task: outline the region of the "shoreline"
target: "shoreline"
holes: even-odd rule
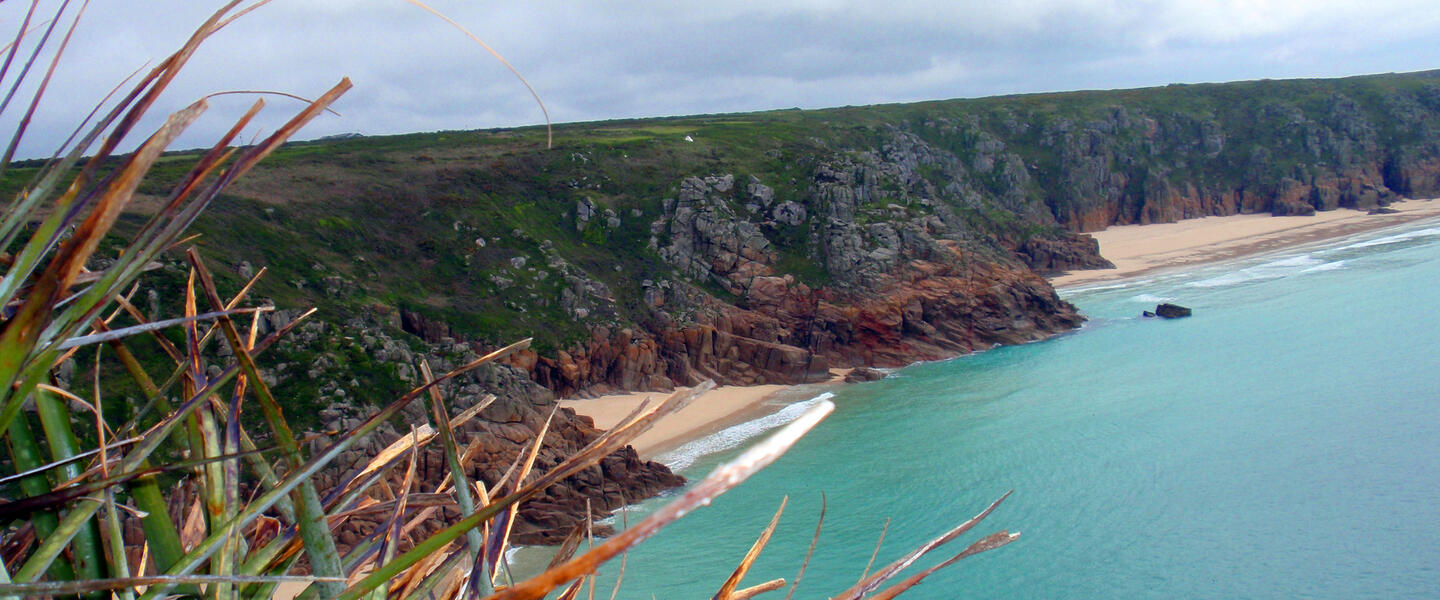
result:
[[[791,385],[773,384],[750,386],[719,386],[703,395],[681,410],[655,423],[651,429],[638,437],[631,444],[643,460],[653,460],[667,452],[730,427],[772,414],[785,406],[819,394],[840,384],[850,369],[830,369],[831,378],[823,382]],[[569,399],[557,400],[561,407],[574,409],[577,414],[590,417],[599,429],[608,430],[635,409],[646,397],[651,400],[651,411],[673,392],[630,392],[604,395],[589,399]],[[676,390],[689,389],[678,386]]]
[[[1396,201],[1388,207],[1399,212],[1391,214],[1370,214],[1366,211],[1342,208],[1318,213],[1312,216],[1273,216],[1266,214],[1246,214],[1183,220],[1175,223],[1115,226],[1090,234],[1099,241],[1100,254],[1117,266],[1113,269],[1073,271],[1047,278],[1058,291],[1118,281],[1223,262],[1405,224],[1429,218],[1440,218],[1440,199]]]
[[[1224,262],[1429,219],[1440,218],[1440,200],[1403,200],[1389,205],[1397,213],[1372,215],[1365,211],[1342,208],[1309,216],[1276,217],[1266,214],[1248,214],[1190,219],[1175,223],[1117,226],[1091,233],[1099,242],[1101,255],[1115,263],[1117,268],[1068,272],[1047,279],[1059,292]],[[653,460],[685,445],[739,424],[772,415],[793,403],[803,401],[843,384],[849,369],[832,369],[828,382],[794,385],[720,386],[655,425],[632,444],[642,460]],[[673,392],[630,392],[585,399],[559,399],[559,404],[593,420],[597,428],[607,431],[648,397],[655,407]]]

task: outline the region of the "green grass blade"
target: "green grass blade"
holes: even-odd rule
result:
[[[431,388],[471,370],[529,346],[531,340],[527,339],[490,353],[437,378],[434,382],[417,388],[374,414],[355,429],[343,435],[334,443],[302,466],[288,473],[280,483],[246,505],[233,523],[236,529],[242,529],[271,506],[281,497],[289,493],[363,438]],[[224,540],[224,535],[214,534],[197,544],[182,561],[170,570],[169,574],[185,574],[200,566],[218,547]],[[151,435],[163,435],[167,432],[159,426],[147,433],[147,440],[132,453],[150,450]],[[239,367],[235,365],[224,371],[212,386],[224,385],[234,376]],[[141,600],[149,600],[169,592],[167,585],[158,585],[143,596]],[[485,508],[477,512],[475,523],[494,515],[503,505],[487,513]],[[197,399],[193,398],[177,410],[177,414],[187,413]],[[164,423],[164,427],[174,427],[175,414]],[[410,556],[414,549],[401,557]],[[461,535],[462,531],[456,531],[455,536]],[[509,502],[520,499],[512,498]]]
[[[474,513],[475,505],[469,482],[459,456],[453,432],[443,400],[438,389],[432,387],[429,394],[433,420],[442,442],[454,489],[457,503],[460,507],[462,517]],[[483,539],[479,531],[472,529],[466,533],[467,546],[472,560],[483,548]],[[422,360],[420,370],[425,382],[433,381],[433,375],[427,362]]]
[[[110,545],[111,567],[116,577],[124,579],[131,576],[126,553],[123,531],[120,523],[113,489],[106,489],[105,494],[105,522],[107,535]],[[134,591],[129,588],[125,588],[120,591],[121,600],[134,600]]]
[[[208,575],[183,575],[179,576],[165,575],[69,582],[48,582],[0,584],[0,594],[20,594],[28,597],[96,592],[119,589],[148,586],[152,589],[159,587],[171,587],[184,584],[197,584],[212,585],[224,582],[240,584],[261,584],[291,582],[306,583],[325,581],[321,578],[310,576],[245,576],[233,575],[220,577]]]
[[[2,561],[0,561],[0,585],[12,583],[7,569]],[[4,595],[6,596],[0,596],[0,600],[20,600],[19,596]]]
[[[18,473],[40,469],[44,464],[38,442],[25,419],[12,420],[7,432],[6,439],[12,461]],[[31,513],[30,520],[38,539],[42,544],[54,534],[59,524],[59,518],[56,510],[44,510]],[[47,493],[50,489],[50,484],[42,473],[22,478],[19,483],[22,492],[29,498]],[[74,571],[68,559],[63,558],[51,564],[48,571],[51,578],[57,580],[67,580],[74,579]]]
[[[52,457],[56,462],[68,459],[79,452],[78,441],[71,426],[70,415],[65,399],[44,388],[35,390],[35,404]],[[82,579],[100,579],[109,576],[98,523],[91,519],[81,524],[73,540],[71,554],[77,578]],[[79,463],[71,462],[61,466],[60,471],[67,480],[77,479],[83,474]]]
[[[145,513],[141,520],[141,525],[150,549],[151,557],[157,568],[168,568],[184,555],[177,528],[168,516],[168,504],[155,475],[139,477],[129,485],[129,492],[138,509]],[[148,468],[148,462],[142,463],[141,468]]]
[[[224,465],[219,462],[206,463],[202,470],[201,498],[206,512],[206,520],[212,533],[223,523],[228,522],[225,518],[226,510],[226,484],[224,473]],[[198,418],[202,442],[203,456],[208,459],[213,459],[222,455],[222,437],[212,406],[204,403],[195,413]],[[229,553],[221,551],[210,561],[210,574],[218,577],[229,574],[232,566]],[[231,587],[225,583],[219,583],[214,590],[216,599],[227,597]]]
[[[129,491],[138,508],[145,513],[141,522],[152,557],[158,569],[162,571],[166,570],[184,555],[177,528],[168,515],[168,505],[156,479],[153,475],[139,478],[129,484]],[[161,392],[133,354],[119,339],[107,343],[132,379],[147,397],[162,397]],[[139,464],[140,469],[149,469],[149,461]],[[104,324],[97,320],[98,331]]]
[[[317,491],[312,481],[305,479],[300,482],[293,501],[297,510],[297,524],[312,570],[317,576],[331,578],[343,576],[339,554]],[[304,463],[299,446],[284,416],[280,405],[261,376],[250,352],[231,319],[224,314],[218,317],[219,327],[250,384],[275,439],[279,444],[292,470]],[[212,277],[195,249],[191,248],[186,254],[199,278],[203,291],[214,308],[223,312],[225,304],[219,295]],[[316,583],[317,591],[327,597],[343,592],[343,585],[330,581]]]
[[[100,506],[99,501],[83,500],[76,503],[61,521],[56,534],[42,543],[15,574],[15,581],[26,582],[34,581],[58,556],[83,523],[89,520]],[[140,463],[146,460],[182,421],[186,420],[203,398],[212,393],[209,387],[191,397],[163,420],[145,433],[144,439],[127,454],[119,470],[123,472],[134,471]],[[236,375],[238,368],[233,366],[223,371],[210,385],[214,387],[225,385]]]
[[[241,589],[241,597],[250,600],[269,600],[274,597],[280,581],[262,582],[264,583],[245,584]],[[275,577],[285,576],[299,559],[299,554],[297,553],[269,572],[268,576]]]
[[[120,212],[130,199],[144,174],[170,142],[199,117],[207,105],[202,100],[172,115],[150,139],[135,152],[105,190],[90,213],[61,246],[37,279],[18,311],[0,332],[0,407],[0,426],[6,426],[18,413],[20,404],[40,380],[40,369],[48,369],[54,358],[55,335],[65,337],[92,320],[95,313],[81,319],[78,315],[99,312],[121,283],[118,278],[127,269],[113,268],[105,273],[112,288],[104,289],[99,281],[60,314],[60,319],[51,321],[59,301],[119,216]],[[130,260],[140,258],[142,263],[131,274],[138,273],[148,258],[125,256]]]

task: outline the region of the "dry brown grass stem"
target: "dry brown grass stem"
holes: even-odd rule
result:
[[[785,496],[769,524],[762,532],[740,563],[713,597],[713,600],[735,600],[735,594],[737,587],[767,544],[775,530],[788,503],[788,496]],[[785,581],[781,580],[782,587]]]
[[[822,502],[814,533],[805,557],[801,564],[800,568],[786,596],[786,600],[790,600],[793,596],[812,558],[817,547],[827,511],[827,496],[822,492]]]
[[[480,38],[463,26],[449,17],[426,4],[418,0],[405,0],[408,2],[442,19],[460,31],[482,47],[519,79],[530,92],[542,111],[546,122],[547,148],[553,147],[553,132],[548,110],[538,94],[525,78],[500,54]]]
[[[736,591],[729,596],[729,600],[748,600],[764,593],[777,590],[785,587],[786,580],[782,578],[777,578],[754,586]]]
[[[233,95],[274,95],[296,100],[307,104],[311,104],[315,101],[296,94],[271,90],[228,90],[226,91],[214,92],[204,96],[204,98],[209,99],[220,96]],[[337,116],[343,116],[339,112],[327,106],[324,111]]]
[[[859,581],[864,581],[867,577],[880,551],[887,533],[891,520],[890,518],[886,518],[879,536],[873,550],[870,558],[860,576]]]

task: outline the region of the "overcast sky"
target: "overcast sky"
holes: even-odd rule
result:
[[[790,108],[813,108],[1045,91],[1118,88],[1263,78],[1321,77],[1440,68],[1440,11],[1433,0],[1128,0],[913,1],[715,0],[691,3],[431,0],[430,4],[468,28],[502,54],[533,84],[556,122]],[[204,47],[165,97],[163,109],[174,110],[213,90],[269,89],[314,97],[347,75],[357,87],[334,106],[342,116],[324,115],[303,132],[300,139],[347,132],[377,134],[526,125],[544,122],[540,111],[524,87],[486,52],[449,25],[403,0],[276,0],[221,32]],[[93,0],[21,151],[22,156],[49,154],[96,101],[130,72],[168,56],[221,2],[213,0]],[[197,147],[224,130],[251,100],[224,96],[177,146]],[[11,36],[19,27],[28,0],[0,0],[0,27]],[[271,131],[300,105],[275,97],[267,121],[253,130]],[[8,141],[18,110],[13,104],[0,121]],[[52,13],[59,0],[40,0]]]

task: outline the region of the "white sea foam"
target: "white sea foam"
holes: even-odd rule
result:
[[[803,415],[806,410],[822,401],[833,397],[833,393],[825,392],[811,399],[788,405],[776,413],[730,427],[705,437],[690,442],[656,457],[658,461],[677,472],[689,467],[701,457],[737,447],[744,442],[768,430],[787,424]]]
[[[1126,282],[1111,284],[1102,284],[1077,288],[1077,290],[1086,291],[1094,291],[1120,289],[1130,287],[1136,283],[1128,281]]]
[[[1363,248],[1396,243],[1420,238],[1440,236],[1440,227],[1429,228],[1411,231],[1358,242],[1336,248],[1335,250],[1342,250]]]
[[[1304,269],[1300,273],[1307,273],[1329,271],[1345,268],[1347,262],[1343,260],[1338,261],[1328,262]]]
[[[1082,294],[1108,290],[1123,289],[1135,285],[1139,282],[1129,281],[1110,284],[1100,284],[1072,287],[1065,288],[1057,290],[1060,297],[1067,299]]]
[[[1327,263],[1311,254],[1301,254],[1247,267],[1221,275],[1185,284],[1191,287],[1207,288],[1226,287],[1256,281],[1277,279],[1316,268]]]
[[[1134,302],[1147,304],[1169,302],[1174,300],[1176,298],[1159,296],[1150,294],[1140,294],[1129,299]]]
[[[1265,263],[1252,268],[1267,269],[1287,269],[1293,267],[1305,267],[1317,265],[1325,262],[1309,254],[1304,254]]]

